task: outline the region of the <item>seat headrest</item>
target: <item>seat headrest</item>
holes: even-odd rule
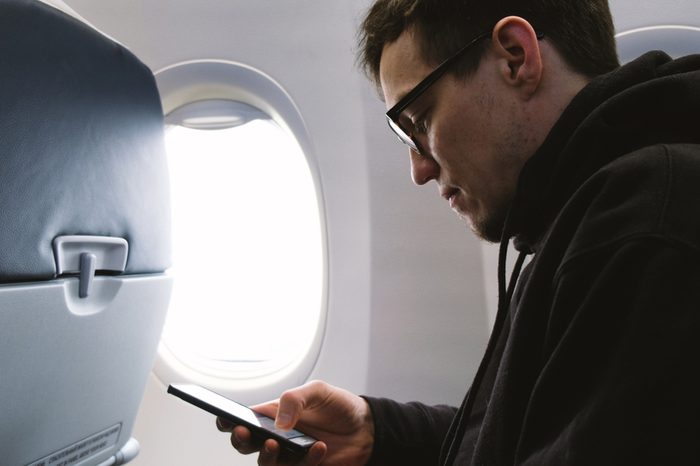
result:
[[[167,169],[163,141],[163,119],[160,101],[152,72],[130,52],[79,21],[45,4],[30,0],[2,0],[0,8],[0,282],[53,278],[57,274],[52,244],[55,237],[69,235],[88,235],[118,237],[128,240],[129,252],[125,273],[132,274],[164,271],[170,264],[170,221]]]

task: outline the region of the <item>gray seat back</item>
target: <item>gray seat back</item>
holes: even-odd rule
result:
[[[76,465],[121,464],[135,455],[137,444],[129,437],[154,358],[168,303],[171,281],[165,272],[170,263],[169,213],[167,171],[163,143],[163,120],[159,97],[151,71],[127,50],[86,25],[49,6],[33,0],[0,0],[0,414],[0,465]]]

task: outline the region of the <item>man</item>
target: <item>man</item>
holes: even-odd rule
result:
[[[700,144],[700,56],[672,60],[662,52],[652,52],[619,69],[607,0],[507,0],[496,2],[457,0],[377,0],[364,20],[361,38],[363,64],[383,95],[391,128],[409,147],[413,181],[420,185],[434,180],[443,196],[483,239],[501,242],[499,312],[486,353],[461,409],[360,397],[318,381],[284,393],[279,401],[258,407],[285,428],[295,426],[320,439],[300,465],[503,465],[700,464],[700,395],[697,359],[700,351]],[[273,440],[257,446],[246,429],[218,420],[219,429],[232,432],[232,444],[244,454],[260,450],[259,464],[276,465],[279,447]],[[511,237],[522,254],[508,286],[504,283],[505,254]],[[534,251],[534,258],[519,277],[523,257]]]

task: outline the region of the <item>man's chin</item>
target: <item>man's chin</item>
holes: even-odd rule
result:
[[[486,218],[474,219],[470,216],[460,214],[460,217],[464,219],[471,231],[479,238],[491,243],[498,243],[501,241],[504,224],[504,216],[486,216]]]

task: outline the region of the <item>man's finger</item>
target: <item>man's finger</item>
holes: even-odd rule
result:
[[[260,444],[254,441],[249,430],[241,426],[236,426],[231,433],[231,444],[240,454],[249,454],[257,452],[260,448]]]
[[[327,452],[327,447],[325,443],[321,442],[316,442],[310,449],[304,459],[300,466],[318,466],[321,462],[325,456]]]
[[[276,441],[269,439],[264,443],[259,455],[258,460],[258,464],[261,466],[275,465],[278,464],[279,446]]]
[[[218,430],[222,432],[230,432],[234,429],[235,425],[229,421],[223,418],[217,416],[216,421],[216,425]]]
[[[284,392],[279,400],[279,406],[276,418],[276,427],[283,429],[290,429],[294,427],[298,421],[304,409],[317,404],[328,397],[329,389],[327,384],[317,381],[312,381],[300,387]]]

